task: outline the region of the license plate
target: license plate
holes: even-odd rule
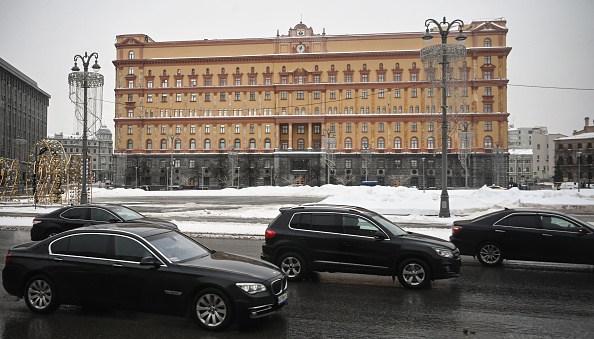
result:
[[[284,303],[286,302],[288,297],[287,293],[285,293],[281,295],[278,298],[278,303],[279,305]]]

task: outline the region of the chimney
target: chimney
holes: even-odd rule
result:
[[[586,127],[590,125],[589,123],[590,119],[589,117],[585,117],[585,127]]]

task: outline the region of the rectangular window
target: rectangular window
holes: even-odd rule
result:
[[[219,86],[226,86],[227,83],[226,82],[227,79],[225,78],[220,78],[219,81]]]
[[[161,134],[166,134],[167,127],[164,125],[162,125],[161,128]]]
[[[153,82],[154,81],[151,80],[147,81],[147,88],[153,88]]]
[[[378,132],[384,132],[384,123],[378,123]]]
[[[196,102],[196,93],[191,93],[190,96],[190,101],[192,102]]]
[[[401,73],[395,73],[394,76],[394,81],[397,82],[401,82]]]
[[[281,100],[287,100],[287,92],[285,91],[281,91]]]
[[[379,89],[378,93],[378,97],[380,98],[384,98],[385,97],[384,90],[385,89]]]
[[[351,74],[347,74],[345,77],[345,82],[347,83],[351,83],[352,81],[352,76]]]
[[[485,124],[485,129],[483,130],[488,131],[492,131],[492,122],[490,121],[486,121]]]
[[[411,97],[413,98],[417,98],[417,90],[418,89],[414,88],[412,89],[411,90]]]
[[[396,98],[401,98],[401,90],[399,89],[395,89],[394,96]]]
[[[239,134],[240,132],[240,126],[241,125],[237,124],[235,126],[235,134]]]
[[[396,169],[400,169],[401,167],[401,159],[395,159],[394,164],[394,165]]]
[[[197,80],[195,79],[190,79],[190,86],[192,87],[196,87],[197,85]]]
[[[226,92],[220,92],[219,97],[221,102],[222,101],[226,101]]]
[[[485,87],[484,90],[484,95],[487,96],[491,96],[492,94],[492,88],[490,87]]]
[[[220,134],[225,134],[225,126],[226,125],[222,124],[220,126]]]
[[[346,99],[351,99],[352,97],[352,90],[346,90],[345,93]]]
[[[362,132],[368,132],[368,124],[366,123],[362,123]]]
[[[398,121],[395,125],[395,132],[401,132],[401,123],[399,122]]]
[[[350,169],[352,169],[352,159],[345,159],[345,168]]]
[[[234,94],[235,98],[234,100],[236,101],[240,101],[241,99],[241,93],[239,92],[235,92]]]
[[[486,104],[485,103],[484,108],[485,113],[492,113],[492,105],[490,104]]]
[[[271,100],[271,93],[270,91],[266,91],[265,94],[265,100]]]
[[[210,102],[211,100],[211,93],[205,93],[205,102]]]
[[[281,76],[281,84],[285,84],[289,83],[287,81],[287,76]]]
[[[267,85],[271,85],[271,79],[270,77],[266,77],[265,80],[265,84]]]
[[[205,134],[210,134],[210,124],[206,124],[205,127]]]
[[[314,100],[315,99],[320,99],[321,95],[321,92],[319,90],[315,90],[313,93]]]
[[[182,87],[182,81],[181,79],[177,79],[176,82],[176,87]]]
[[[489,65],[491,64],[491,56],[485,56],[484,59],[484,64]]]
[[[330,75],[329,78],[329,83],[336,83],[336,75]]]
[[[332,100],[336,99],[336,92],[335,90],[331,90],[330,93],[330,99]]]
[[[251,98],[248,100],[252,101],[255,101],[256,100],[255,96],[255,92],[250,92],[249,97]]]
[[[127,134],[129,135],[133,134],[133,126],[129,125],[127,127]]]
[[[411,125],[411,131],[413,132],[417,132],[417,124],[416,122],[412,122]]]
[[[166,94],[162,94],[161,98],[161,102],[164,103],[166,103],[168,99],[168,95]]]
[[[364,89],[362,91],[362,96],[361,94],[362,99],[367,99],[368,97],[368,90]]]
[[[378,82],[385,82],[385,74],[379,74],[378,77]]]
[[[235,80],[235,86],[240,86],[241,84],[241,78],[237,77],[233,80]]]
[[[282,125],[281,128],[281,133],[284,134],[288,134],[288,125]]]
[[[151,125],[147,125],[147,135],[151,135],[152,133],[152,127]]]
[[[305,126],[303,125],[298,125],[297,128],[297,133],[300,134],[304,134],[305,132]]]
[[[177,93],[179,94],[176,94],[176,102],[180,102],[182,101],[182,97],[181,93]]]
[[[127,111],[127,115],[130,119],[131,118],[134,116],[133,111],[132,109],[131,109]]]
[[[168,80],[166,79],[165,78],[162,82],[161,87],[166,88],[168,87]]]
[[[320,75],[314,75],[314,83],[320,83]]]
[[[346,131],[347,133],[351,133],[352,131],[352,127],[351,123],[346,123]]]
[[[190,125],[190,134],[195,134],[195,125]]]
[[[368,82],[368,74],[363,74],[361,77],[361,81],[364,82]]]
[[[256,78],[254,77],[250,77],[249,80],[249,84],[252,86],[256,85]]]
[[[303,100],[304,98],[304,91],[297,91],[297,99],[299,100]]]
[[[411,81],[418,81],[418,74],[414,73],[412,74],[411,75]]]
[[[270,134],[271,128],[272,127],[268,124],[266,124],[265,127],[265,132],[266,134]]]

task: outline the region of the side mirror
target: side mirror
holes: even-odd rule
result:
[[[154,268],[157,268],[161,266],[161,261],[156,258],[152,256],[146,256],[148,257],[143,257],[140,262],[140,265],[143,266],[150,266]]]
[[[377,241],[381,241],[387,239],[387,237],[383,232],[377,231],[376,231],[373,236],[373,238]]]

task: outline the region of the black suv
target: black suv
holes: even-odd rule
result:
[[[380,275],[396,277],[405,288],[418,289],[429,286],[430,280],[450,278],[459,276],[461,263],[459,251],[451,242],[437,238],[405,231],[378,213],[360,207],[337,205],[308,204],[300,206],[280,209],[280,213],[267,227],[263,244],[261,258],[279,266],[291,281],[301,280],[310,271],[324,271]]]

